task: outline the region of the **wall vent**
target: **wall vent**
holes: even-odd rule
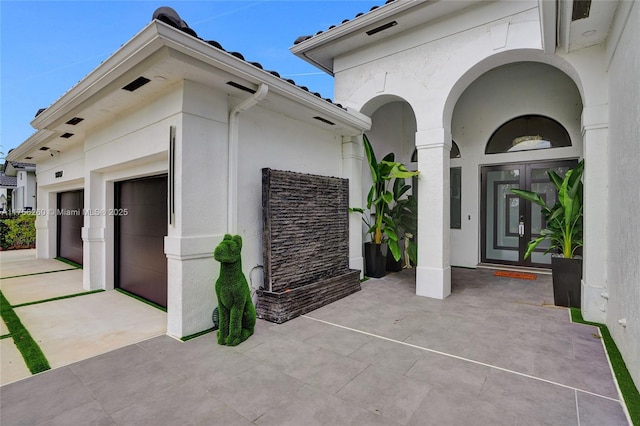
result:
[[[225,84],[227,84],[238,89],[254,94],[256,93],[256,90],[254,90],[248,87],[242,85],[238,83],[231,81],[229,81]]]
[[[47,151],[51,148],[44,146],[39,149],[39,150],[43,151]]]
[[[328,124],[331,125],[335,125],[335,123],[328,120],[319,116],[314,116],[316,117],[312,117],[315,119]]]
[[[78,117],[74,117],[66,122],[66,124],[73,125],[75,126],[76,125],[83,121],[85,119]]]
[[[149,82],[151,80],[141,76],[135,80],[126,85],[126,86],[122,87],[122,89],[132,92],[138,89]]]
[[[388,23],[370,30],[365,32],[367,33],[366,34],[370,36],[390,28],[397,25],[397,21],[393,21]]]
[[[75,135],[72,133],[67,132],[63,134],[59,137],[67,139]]]

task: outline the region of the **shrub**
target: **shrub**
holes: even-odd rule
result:
[[[30,248],[35,247],[36,234],[35,225],[35,220],[36,216],[32,214],[21,214],[15,217],[3,219],[0,220],[0,245],[3,249],[16,248]]]
[[[0,249],[6,249],[10,246],[9,245],[7,241],[8,226],[5,222],[9,219],[0,219]]]

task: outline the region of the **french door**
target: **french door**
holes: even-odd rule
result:
[[[556,191],[546,172],[553,169],[561,176],[577,164],[577,160],[565,160],[561,161],[522,163],[482,167],[481,172],[482,189],[481,206],[481,262],[531,267],[551,267],[551,254],[544,254],[550,244],[545,239],[528,258],[524,258],[528,242],[538,237],[546,225],[539,205],[522,199],[512,193],[510,189],[523,189],[539,193],[549,206],[556,203]]]

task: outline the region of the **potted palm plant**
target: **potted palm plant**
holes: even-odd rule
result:
[[[554,293],[554,303],[559,306],[580,307],[580,296],[582,273],[582,258],[576,253],[583,244],[583,184],[581,180],[584,168],[584,159],[577,166],[567,172],[563,179],[555,171],[549,171],[548,174],[557,191],[557,201],[553,206],[549,206],[541,196],[534,192],[517,189],[510,189],[513,193],[524,199],[540,205],[546,222],[546,228],[542,230],[539,237],[529,242],[525,255],[526,259],[543,240],[550,240],[550,247],[544,253],[557,252],[552,254],[552,274]]]
[[[351,211],[358,212],[363,215],[363,220],[367,226],[371,241],[365,243],[365,275],[378,278],[384,276],[386,272],[386,259],[383,244],[387,244],[388,249],[397,261],[401,256],[397,226],[390,214],[394,199],[394,195],[389,189],[396,179],[403,179],[418,175],[419,171],[410,171],[401,163],[395,161],[394,153],[389,153],[378,163],[371,144],[366,135],[363,135],[363,142],[371,174],[372,184],[368,194],[366,208],[373,217],[368,216],[364,208],[352,208]]]

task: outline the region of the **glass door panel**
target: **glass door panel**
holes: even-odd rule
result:
[[[547,173],[549,170],[553,170],[563,177],[572,166],[564,165],[567,163],[546,164],[531,164],[527,165],[528,189],[541,195],[548,205],[554,205],[557,200],[557,194],[554,186]],[[530,219],[529,231],[526,241],[538,238],[542,229],[546,228],[546,224],[542,212],[542,207],[534,203],[530,203],[530,212],[525,213]],[[549,240],[545,240],[537,246],[537,247],[531,255],[531,264],[551,265],[551,253],[543,254],[550,246]]]
[[[536,192],[551,205],[556,204],[557,196],[555,188],[546,171],[555,170],[561,177],[576,164],[575,160],[553,162],[513,164],[499,166],[483,167],[482,172],[481,224],[482,251],[481,256],[482,262],[511,264],[521,266],[549,267],[551,260],[551,254],[543,254],[550,246],[549,241],[543,241],[528,259],[524,258],[528,242],[540,236],[541,232],[546,226],[541,206],[521,199],[511,192],[511,188],[520,188]]]
[[[519,238],[518,231],[520,212],[520,202],[518,197],[511,193],[510,189],[520,187],[520,170],[516,168],[503,170],[489,170],[486,174],[486,196],[482,201],[486,201],[484,223],[485,232],[484,245],[485,256],[489,261],[514,262],[519,261]]]

